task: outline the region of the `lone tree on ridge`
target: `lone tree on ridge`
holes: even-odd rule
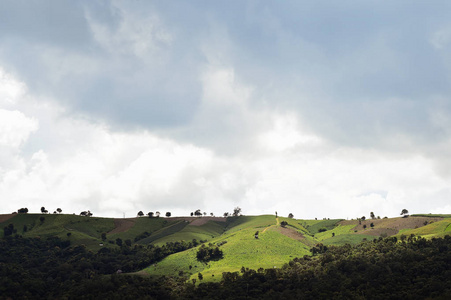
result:
[[[400,215],[403,215],[403,217],[408,217],[408,210],[407,209],[403,209]]]
[[[241,208],[239,207],[235,207],[237,208],[234,208],[233,216],[240,216],[241,214]]]

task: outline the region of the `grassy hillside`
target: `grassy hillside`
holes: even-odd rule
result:
[[[218,244],[222,244],[220,247],[224,254],[224,258],[220,260],[204,263],[197,261],[196,256],[197,248],[172,255],[161,262],[146,269],[150,275],[188,274],[195,279],[200,271],[206,280],[211,280],[220,279],[223,272],[232,272],[241,269],[241,267],[250,268],[267,268],[280,267],[294,257],[304,256],[309,254],[309,248],[306,244],[280,233],[277,224],[278,220],[273,216],[264,216],[252,217],[245,216],[236,218],[229,218],[227,226],[227,230],[219,237],[212,239],[209,243]],[[258,240],[253,235],[259,230]]]
[[[218,245],[224,254],[222,259],[205,263],[198,261],[196,257],[198,247],[171,255],[160,262],[145,269],[143,273],[154,275],[187,276],[192,279],[197,278],[199,271],[203,274],[205,280],[219,280],[223,272],[239,271],[242,267],[255,269],[262,268],[280,268],[292,258],[310,255],[310,248],[319,243],[326,245],[356,244],[366,240],[393,235],[399,238],[413,234],[427,238],[442,237],[451,233],[451,215],[417,215],[406,218],[372,219],[363,221],[353,220],[301,220],[281,217],[277,218],[273,215],[229,217],[229,218],[196,217],[174,218],[150,218],[146,217],[123,219],[102,218],[60,214],[17,214],[15,215],[0,215],[0,225],[2,229],[12,224],[14,229],[14,233],[26,237],[46,237],[55,236],[70,240],[72,245],[83,244],[94,251],[107,247],[120,248],[116,244],[117,238],[133,244],[150,245],[161,245],[171,242],[196,240],[208,244]],[[0,237],[4,236],[4,230],[0,230]],[[258,240],[254,236],[258,230]],[[107,238],[102,241],[102,234]],[[287,225],[282,227],[282,222]]]

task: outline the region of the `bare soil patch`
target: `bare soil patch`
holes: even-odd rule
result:
[[[285,227],[278,227],[278,231],[282,234],[288,237],[296,240],[300,240],[305,239],[304,235],[300,233],[294,229]]]
[[[0,223],[4,222],[11,218],[15,216],[15,214],[0,214]]]
[[[205,224],[209,221],[224,222],[226,221],[226,218],[220,217],[199,217],[201,218],[196,218],[189,224],[195,226],[200,226]]]
[[[402,217],[386,219],[367,219],[360,224],[357,220],[347,220],[339,222],[342,225],[349,225],[353,224],[357,225],[352,229],[357,231],[356,233],[360,234],[364,234],[378,236],[382,234],[386,234],[389,236],[397,234],[400,230],[405,229],[412,229],[420,227],[425,226],[425,222],[434,222],[442,220],[442,218],[426,217],[414,217],[410,216],[405,218]],[[371,230],[371,222],[375,226]],[[364,225],[366,225],[366,229],[364,229]]]
[[[114,222],[115,228],[109,232],[107,233],[109,234],[120,233],[125,232],[134,226],[135,222],[135,220],[133,219],[114,219]]]

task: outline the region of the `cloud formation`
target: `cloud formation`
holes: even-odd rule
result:
[[[171,211],[173,215],[186,215],[198,208],[219,215],[239,205],[245,214],[292,213],[298,218],[354,217],[370,214],[396,216],[404,207],[413,212],[449,212],[451,161],[448,154],[451,144],[451,105],[449,88],[451,25],[445,13],[448,3],[440,2],[442,10],[415,3],[408,7],[397,1],[390,4],[344,2],[339,4],[296,2],[280,4],[252,2],[206,2],[172,4],[144,1],[129,3],[118,1],[95,2],[51,1],[31,4],[19,1],[5,3],[0,15],[0,198],[5,200],[2,214],[27,206],[33,212],[45,205],[50,212],[58,207],[69,213],[89,209],[97,215],[110,216],[134,215],[139,211]]]

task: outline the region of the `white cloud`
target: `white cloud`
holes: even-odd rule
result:
[[[0,146],[6,146],[15,148],[27,140],[29,135],[34,131],[38,130],[38,123],[35,119],[29,118],[21,112],[16,110],[12,111],[0,109]]]
[[[450,143],[450,110],[448,92],[446,50],[450,42],[448,24],[422,26],[397,16],[395,20],[383,10],[366,10],[369,6],[349,7],[350,15],[364,16],[365,22],[359,23],[353,18],[340,19],[338,23],[328,17],[335,7],[305,10],[295,6],[242,6],[231,18],[218,3],[203,7],[142,2],[136,5],[114,2],[101,4],[86,2],[66,16],[75,26],[47,35],[52,29],[41,15],[34,30],[45,32],[38,37],[27,28],[6,34],[1,40],[0,63],[18,78],[0,69],[0,199],[10,199],[3,208],[8,212],[27,205],[34,212],[44,205],[50,210],[60,206],[66,213],[89,209],[97,215],[114,216],[135,215],[138,210],[166,211],[185,215],[198,208],[220,215],[239,204],[245,214],[294,213],[296,217],[355,217],[370,214],[396,216],[403,207],[415,212],[449,209]],[[269,12],[271,21],[261,17]],[[70,41],[60,41],[66,35]]]

